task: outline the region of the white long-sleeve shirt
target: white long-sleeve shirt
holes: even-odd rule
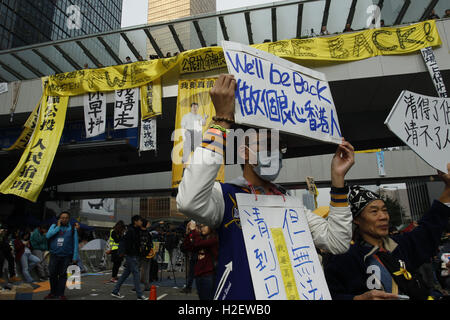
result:
[[[221,186],[218,182],[214,182],[223,160],[223,155],[198,146],[193,155],[191,164],[185,169],[183,178],[178,188],[177,203],[178,210],[190,218],[214,228],[219,227],[223,220],[225,207]],[[335,202],[331,201],[330,211],[326,220],[305,208],[308,223],[314,243],[316,247],[325,250],[334,254],[340,254],[346,252],[349,248],[352,235],[352,214],[349,206],[346,200],[346,196],[340,195],[340,199]],[[245,181],[242,177],[240,181]]]

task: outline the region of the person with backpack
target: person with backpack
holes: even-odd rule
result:
[[[174,260],[173,262],[174,250],[178,247],[179,241],[177,235],[173,230],[169,230],[166,234],[165,239],[165,249],[168,251],[169,255],[169,262],[170,268],[168,265],[168,271],[174,271]]]
[[[67,280],[67,270],[70,264],[76,265],[78,260],[78,233],[76,225],[72,226],[70,223],[70,213],[66,211],[62,211],[58,217],[57,223],[51,225],[45,237],[49,240],[50,262],[49,260],[50,287],[51,291],[44,299],[53,299],[68,300],[64,294]]]
[[[149,229],[151,224],[144,218],[143,221],[140,232],[140,268],[142,281],[144,284],[144,291],[150,291],[150,272],[151,260],[154,256],[153,247],[153,243],[152,236]]]
[[[140,286],[140,274],[139,270],[140,248],[140,235],[142,223],[142,218],[138,215],[134,215],[131,220],[131,224],[127,228],[127,230],[122,240],[119,245],[119,254],[121,257],[125,256],[125,269],[111,293],[111,296],[121,299],[126,296],[121,295],[119,291],[122,285],[131,273],[133,276],[134,284],[138,300],[148,300],[148,298],[144,296]]]
[[[389,214],[386,205],[379,195],[360,186],[352,186],[349,197],[354,223],[356,227],[354,241],[348,252],[330,257],[324,268],[326,279],[332,298],[338,300],[395,300],[399,299],[422,300],[433,300],[431,293],[417,272],[418,268],[434,256],[439,245],[441,236],[447,225],[450,214],[450,162],[447,166],[448,174],[439,173],[445,184],[445,188],[439,199],[434,201],[431,207],[418,222],[418,226],[411,231],[401,234],[389,236]]]

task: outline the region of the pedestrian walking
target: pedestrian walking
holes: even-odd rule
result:
[[[109,242],[110,249],[106,253],[111,255],[111,262],[113,263],[112,272],[112,277],[110,282],[117,283],[118,279],[117,275],[124,258],[119,255],[119,244],[122,239],[125,232],[126,227],[123,221],[120,219],[110,231]]]
[[[110,295],[116,298],[123,298],[126,297],[120,294],[120,289],[122,285],[132,273],[136,294],[138,300],[149,300],[143,294],[140,284],[139,259],[140,255],[140,231],[142,224],[142,218],[138,215],[134,215],[131,220],[131,224],[128,227],[122,241],[119,246],[119,253],[121,256],[125,256],[125,268],[122,274]]]
[[[145,219],[143,219],[141,228],[140,233],[140,263],[141,281],[144,285],[144,291],[150,291],[150,275],[151,259],[154,257],[152,236],[150,232],[150,223]]]
[[[76,230],[78,226],[70,224],[70,213],[64,210],[57,218],[57,223],[51,225],[45,237],[49,240],[50,258],[49,266],[50,280],[50,292],[44,299],[53,299],[58,298],[61,300],[67,300],[66,296],[64,295],[67,279],[67,270],[69,265],[76,265],[78,260],[78,231]]]

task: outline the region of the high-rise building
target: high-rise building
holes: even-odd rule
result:
[[[160,22],[164,22],[190,16],[214,12],[216,12],[216,0],[149,0],[148,5],[148,24],[154,24]],[[196,31],[192,23],[182,23],[175,26],[175,31],[185,50],[193,49],[199,47]],[[153,32],[153,35],[158,44],[162,48],[167,48],[167,52],[163,52],[164,54],[171,53],[172,55],[180,50],[175,45],[171,32],[166,28],[162,28]],[[218,42],[214,39],[205,39],[208,45],[210,45],[214,42]],[[214,24],[208,26],[209,29],[216,28],[215,22]],[[148,53],[154,54],[153,50]],[[215,35],[215,31],[211,34]]]
[[[2,0],[0,3],[0,50],[14,48],[39,43],[58,40],[66,38],[119,29],[121,25],[122,0],[93,1],[79,0]]]

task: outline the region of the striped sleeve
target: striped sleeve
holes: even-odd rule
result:
[[[346,207],[349,205],[348,200],[348,193],[349,189],[348,186],[342,188],[338,188],[332,187],[330,193],[330,199],[331,197],[330,205],[334,207]]]
[[[217,129],[213,128],[209,128],[205,133],[202,141],[201,148],[203,148],[212,151],[221,155],[225,155],[226,143],[226,134],[223,132]]]

